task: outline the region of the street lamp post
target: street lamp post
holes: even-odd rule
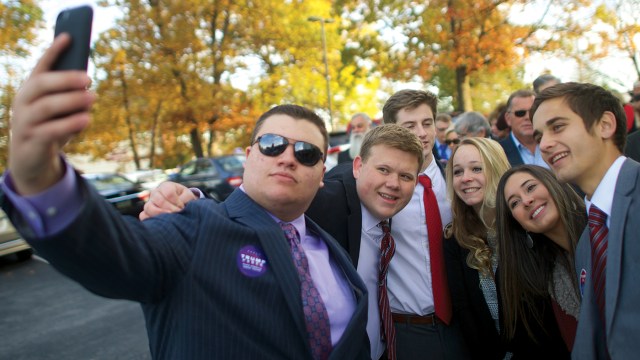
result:
[[[334,131],[336,126],[333,122],[332,105],[330,83],[330,77],[328,68],[327,51],[326,39],[324,23],[331,23],[335,20],[328,18],[323,18],[315,16],[308,17],[308,21],[315,22],[320,22],[321,26],[321,30],[323,47],[323,60],[325,69],[326,89],[327,93],[328,109],[329,113],[330,123]]]

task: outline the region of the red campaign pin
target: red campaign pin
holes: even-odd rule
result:
[[[583,268],[580,273],[580,292],[582,296],[583,294],[586,281],[587,273],[585,269]]]

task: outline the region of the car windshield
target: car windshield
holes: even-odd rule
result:
[[[124,177],[116,176],[101,176],[97,177],[91,177],[87,180],[99,191],[121,187],[124,185],[129,185],[132,183]]]
[[[232,172],[242,170],[244,163],[246,159],[244,155],[236,155],[232,156],[224,157],[218,159],[220,166],[226,171]]]

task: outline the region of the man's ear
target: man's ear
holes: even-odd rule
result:
[[[362,166],[363,162],[361,157],[359,154],[353,161],[353,174],[355,179],[358,179],[360,175],[360,173]]]
[[[604,139],[612,139],[614,136],[616,131],[617,125],[616,119],[614,114],[609,111],[605,111],[596,125],[600,133],[599,135]]]
[[[326,166],[323,164],[322,176],[320,181],[319,188],[322,188],[324,185],[324,177],[326,173]]]

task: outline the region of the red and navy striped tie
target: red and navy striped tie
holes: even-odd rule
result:
[[[603,325],[605,324],[605,295],[607,254],[608,240],[608,229],[606,225],[606,221],[607,215],[601,210],[592,204],[589,210],[588,222],[590,235],[591,247],[592,275],[595,297],[597,305],[599,309]]]
[[[381,243],[381,252],[379,278],[378,300],[382,329],[382,334],[386,343],[388,359],[392,360],[396,360],[395,337],[395,330],[392,318],[387,290],[387,273],[390,262],[395,252],[395,243],[393,237],[391,236],[389,222],[385,220],[380,223],[383,233],[383,237]]]

